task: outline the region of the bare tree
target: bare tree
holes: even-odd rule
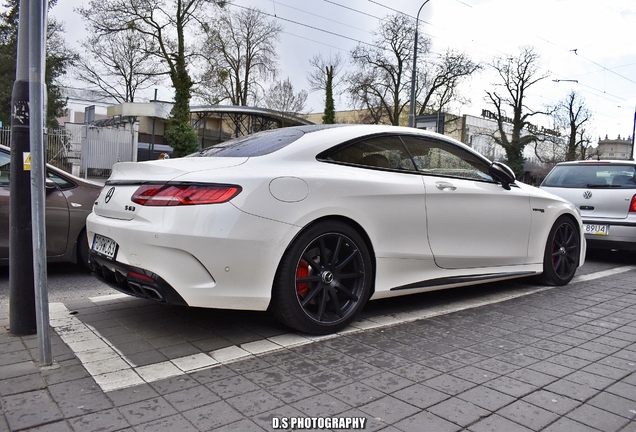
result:
[[[289,78],[283,81],[276,81],[268,90],[265,94],[264,101],[266,107],[281,114],[285,118],[290,118],[303,112],[308,95],[304,89],[295,94],[293,86]],[[282,127],[286,126],[284,121]]]
[[[339,52],[334,55],[330,55],[328,58],[324,58],[321,54],[316,55],[310,59],[309,63],[312,68],[308,73],[307,78],[311,91],[326,91],[328,79],[330,74],[332,82],[341,72],[345,62]],[[331,85],[336,90],[339,86],[339,82],[335,82]],[[332,71],[329,75],[328,70]]]
[[[374,123],[388,123],[399,126],[401,115],[410,98],[410,66],[412,57],[415,27],[413,20],[404,15],[399,14],[388,17],[374,33],[375,37],[373,45],[360,44],[351,52],[352,62],[357,69],[347,76],[348,91],[354,104],[360,108],[367,109]],[[419,41],[418,52],[424,53],[428,52],[429,40],[422,37]]]
[[[338,82],[334,83],[334,79],[341,71],[343,64],[343,60],[339,53],[333,56],[330,55],[328,59],[324,59],[321,54],[314,56],[310,61],[310,65],[314,67],[308,74],[308,79],[311,89],[315,91],[325,91],[325,107],[322,119],[323,124],[333,124],[336,122],[335,115],[335,104],[333,96],[334,89],[338,87]]]
[[[152,0],[90,0],[88,6],[76,9],[86,21],[91,31],[98,37],[132,30],[137,36],[147,41],[146,47],[153,49],[147,53],[154,56],[159,60],[170,79],[175,92],[171,121],[166,135],[177,156],[185,155],[195,150],[197,146],[197,137],[190,123],[190,103],[193,81],[188,70],[188,66],[193,52],[187,41],[196,39],[196,30],[201,29],[210,5],[224,6],[225,0],[182,0],[174,1]]]
[[[545,164],[552,165],[564,161],[569,161],[586,158],[588,154],[588,148],[591,143],[591,136],[586,132],[584,125],[591,120],[591,113],[579,93],[572,91],[553,107],[547,107],[552,113],[553,128],[549,131],[542,128],[540,132],[545,133],[545,137],[535,142],[535,154],[539,160]]]
[[[127,31],[99,36],[94,35],[87,38],[82,44],[85,53],[76,64],[75,74],[78,79],[90,85],[92,89],[104,94],[120,103],[127,102],[134,102],[137,92],[148,88],[159,83],[165,74],[155,60],[149,53],[153,50],[148,44],[152,42],[138,37],[132,29]]]
[[[407,16],[399,14],[387,18],[376,33],[373,46],[360,44],[351,53],[353,64],[357,69],[347,76],[348,90],[355,105],[368,111],[370,117],[374,123],[388,122],[394,125],[399,125],[403,111],[410,102],[412,63],[415,23]],[[467,54],[449,49],[434,60],[428,55],[430,42],[427,38],[419,38],[418,43],[418,61],[416,67],[416,96],[419,115],[429,112],[442,112],[456,101],[463,101],[458,91],[458,87],[463,81],[482,68],[480,64],[473,62]]]
[[[523,155],[524,148],[529,144],[538,140],[537,135],[533,132],[533,128],[528,119],[536,114],[550,114],[542,111],[530,111],[525,104],[524,100],[528,88],[547,77],[547,74],[540,74],[538,66],[539,56],[532,47],[523,47],[517,57],[496,58],[490,65],[496,72],[502,82],[495,85],[499,88],[492,91],[486,91],[487,98],[495,107],[494,115],[498,126],[498,132],[492,136],[495,142],[503,147],[506,152],[508,164],[518,176],[523,175],[525,159]],[[504,124],[511,124],[512,130],[510,137],[505,131]]]
[[[580,160],[586,160],[595,156],[595,155],[600,156],[599,153],[598,148],[592,148],[592,137],[585,128],[579,128],[577,132],[578,136],[578,148]]]
[[[566,160],[566,140],[564,136],[560,134],[551,134],[543,136],[537,136],[537,140],[533,142],[535,157],[545,166],[549,168],[562,161]],[[555,125],[555,131],[557,130]]]
[[[591,112],[586,106],[585,101],[579,93],[572,91],[558,103],[555,112],[555,118],[557,122],[568,134],[566,157],[568,161],[575,160],[580,157],[584,158],[584,154],[592,139],[585,134],[584,124],[590,121],[592,116]]]
[[[418,115],[433,112],[443,112],[447,110],[452,102],[456,101],[462,103],[468,103],[458,92],[458,88],[461,83],[475,73],[483,68],[479,63],[475,63],[467,54],[450,49],[440,55],[437,62],[432,64],[427,70],[420,74],[417,90],[418,94],[422,95],[419,105]]]
[[[244,106],[257,103],[263,90],[262,83],[277,76],[277,56],[276,45],[283,27],[268,18],[259,9],[250,8],[231,11],[221,14],[213,26],[209,26],[205,45],[202,50],[206,60],[206,67],[201,76],[197,94],[209,103],[217,104],[227,100],[233,105]]]

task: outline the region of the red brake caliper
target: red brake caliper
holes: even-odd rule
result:
[[[305,278],[309,276],[309,266],[307,262],[301,261],[298,266],[297,271],[296,278],[298,279]],[[301,296],[306,295],[309,290],[309,284],[306,282],[297,282],[297,294]]]
[[[555,246],[553,241],[552,245],[552,249],[551,247],[552,251],[552,261],[553,265],[555,262],[556,264],[557,258],[554,253],[555,251]]]

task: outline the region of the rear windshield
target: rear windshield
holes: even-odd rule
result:
[[[238,138],[221,143],[205,149],[199,153],[190,156],[201,157],[251,157],[269,154],[286,146],[300,138],[304,133],[301,129],[283,128],[269,130]]]
[[[303,126],[274,129],[259,132],[220,143],[205,149],[200,152],[189,155],[189,157],[253,157],[267,155],[283,148],[297,140],[305,134],[329,128],[340,127],[343,125],[308,125]]]
[[[636,188],[636,167],[630,165],[602,164],[579,164],[575,165],[560,165],[555,167],[548,175],[543,182],[541,186],[550,187],[573,188]]]

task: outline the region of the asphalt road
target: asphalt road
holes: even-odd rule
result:
[[[67,300],[92,297],[118,293],[118,292],[99,281],[86,270],[77,265],[69,263],[54,263],[47,266],[47,283],[49,302],[63,302]],[[0,304],[6,304],[9,300],[9,267],[0,267]]]
[[[118,293],[118,292],[99,281],[88,272],[78,266],[68,263],[48,264],[47,273],[47,283],[49,302],[53,303],[76,299],[94,297]],[[577,275],[589,274],[622,266],[636,264],[636,253],[621,251],[603,251],[589,250],[585,264],[577,270]],[[441,301],[444,298],[467,298],[503,289],[501,282],[438,292],[415,295],[423,298],[424,302],[429,296]],[[7,304],[9,300],[9,267],[0,267],[0,304]],[[366,307],[383,307],[382,303],[389,302],[399,307],[400,302],[407,304],[413,300],[413,296],[403,296],[393,299],[372,302]],[[535,279],[521,279],[506,282],[505,286],[515,285],[519,287],[537,285]]]

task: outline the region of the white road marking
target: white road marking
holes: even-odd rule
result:
[[[636,266],[632,265],[633,266],[625,266],[607,270],[579,276],[574,277],[570,283],[584,282],[614,275],[622,273],[633,270],[636,270]]]
[[[210,368],[247,358],[254,355],[267,353],[289,347],[302,345],[325,339],[335,338],[345,334],[400,324],[479,307],[505,301],[554,288],[556,287],[537,287],[535,288],[521,288],[488,295],[477,300],[467,300],[454,302],[450,305],[431,306],[423,310],[377,316],[356,321],[348,328],[336,334],[325,336],[312,336],[289,333],[243,344],[239,346],[232,346],[209,352],[191,355],[164,362],[141,366],[136,365],[124,355],[92,326],[84,323],[75,315],[71,315],[63,303],[53,303],[49,304],[50,323],[60,337],[73,351],[103,391],[107,392],[173,377],[198,370]],[[626,266],[574,277],[570,284],[584,282],[636,270],[636,266]],[[123,294],[88,298],[94,303],[132,297]]]

